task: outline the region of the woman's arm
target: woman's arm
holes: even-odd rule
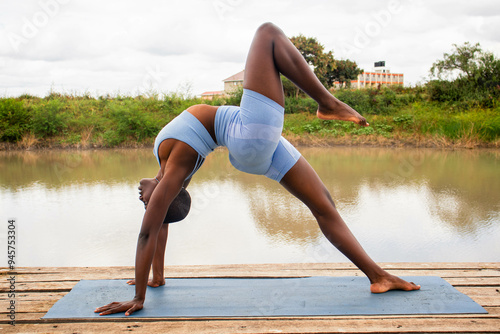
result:
[[[136,294],[134,299],[140,300],[144,300],[146,292],[147,282],[151,265],[155,251],[158,234],[170,204],[182,188],[183,180],[170,175],[164,175],[160,182],[153,193],[145,213],[138,240],[136,255],[135,271],[136,287]]]
[[[133,300],[125,302],[114,302],[96,309],[95,311],[103,315],[121,312],[125,312],[127,316],[138,310],[142,309],[145,298],[148,278],[153,258],[155,251],[158,234],[169,206],[181,189],[184,182],[185,172],[178,168],[170,168],[165,170],[165,173],[153,193],[147,207],[143,220],[137,244],[135,268],[135,285],[136,291]]]
[[[152,278],[148,280],[148,286],[153,287],[157,287],[165,285],[164,268],[165,253],[167,240],[168,236],[168,228],[169,224],[164,223],[161,227],[158,235],[155,252],[152,263]],[[135,279],[132,279],[126,282],[130,285],[135,285]]]

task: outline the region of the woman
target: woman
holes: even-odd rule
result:
[[[281,137],[284,109],[284,98],[280,73],[287,77],[319,104],[317,115],[320,119],[351,121],[361,126],[369,126],[366,120],[354,110],[338,100],[323,86],[295,47],[278,27],[270,23],[266,23],[258,28],[247,56],[243,86],[244,90],[240,107],[197,105],[190,107],[166,126],[159,134],[155,141],[154,152],[161,167],[156,178],[141,180],[141,199],[146,207],[137,245],[135,269],[135,280],[128,282],[135,285],[135,296],[132,301],[112,303],[94,310],[102,315],[123,312],[128,315],[143,308],[150,269],[154,258],[152,286],[164,285],[163,270],[163,257],[168,225],[162,224],[171,203],[187,185],[208,154],[217,146],[228,147],[230,162],[239,170],[250,173],[264,175],[276,181],[308,206],[328,240],[353,262],[370,279],[372,293],[379,293],[394,289],[405,290],[416,290],[421,287],[389,274],[378,266],[365,252],[340,216],[329,193],[313,169],[294,147]]]

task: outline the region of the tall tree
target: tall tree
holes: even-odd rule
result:
[[[482,50],[479,43],[473,44],[467,42],[460,46],[453,44],[454,50],[450,53],[445,53],[442,59],[435,62],[430,69],[431,76],[434,80],[429,81],[427,85],[431,99],[439,101],[460,101],[467,100],[487,106],[493,106],[497,98],[500,97],[500,59],[496,58],[493,53]]]
[[[332,70],[328,71],[326,76],[327,80],[328,86],[332,87],[337,80],[342,88],[345,85],[350,88],[351,81],[357,79],[359,74],[363,73],[363,69],[359,68],[356,62],[347,59],[345,60],[336,60],[336,67]]]
[[[290,38],[292,42],[299,51],[306,61],[312,68],[318,78],[323,85],[328,86],[327,75],[328,71],[335,67],[335,63],[331,51],[326,53],[325,54],[324,46],[318,42],[316,38],[312,37],[306,37],[302,35],[298,35]],[[298,95],[299,91],[297,87],[294,95]],[[289,86],[288,82],[285,87]]]
[[[364,71],[358,67],[355,62],[348,60],[342,60],[338,61],[334,59],[333,52],[331,51],[326,52],[323,45],[319,43],[317,39],[313,37],[306,37],[302,35],[298,35],[290,38],[292,42],[299,51],[306,61],[313,69],[314,72],[322,84],[327,88],[333,87],[335,81],[339,81],[343,86],[344,82],[348,87],[351,81],[356,79],[358,75]],[[300,90],[292,84],[289,80],[282,78],[286,96],[299,96]]]
[[[479,42],[473,45],[466,41],[461,47],[453,43],[454,49],[452,53],[444,53],[444,58],[435,62],[430,69],[431,76],[436,77],[440,79],[453,77],[455,74],[460,78],[465,78],[470,81],[477,80],[480,73],[487,73],[494,74],[495,70],[498,66],[499,59],[498,61],[491,52],[484,52],[481,48]]]

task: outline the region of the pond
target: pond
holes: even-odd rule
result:
[[[332,148],[299,148],[329,189],[340,213],[367,252],[377,262],[461,262],[500,261],[500,194],[499,151],[485,150],[460,150],[361,148],[336,147]],[[138,181],[144,177],[154,177],[157,172],[157,163],[150,149],[118,150],[0,152],[0,208],[2,223],[0,229],[0,249],[7,249],[6,244],[9,218],[16,221],[16,266],[133,266],[137,237],[145,208],[138,199]],[[349,261],[325,239],[307,208],[275,182],[262,177],[240,173],[229,164],[226,150],[217,149],[207,160],[188,187],[193,202],[191,212],[185,220],[170,226],[166,258],[166,264],[219,264],[321,262],[344,262]],[[0,261],[0,266],[7,266],[6,253]]]

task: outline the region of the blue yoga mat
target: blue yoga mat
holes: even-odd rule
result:
[[[133,313],[130,317],[249,317],[294,316],[359,315],[444,314],[467,313],[487,313],[483,308],[467,296],[461,293],[440,277],[424,276],[403,278],[421,285],[421,290],[408,292],[400,291],[392,291],[382,294],[370,294],[368,280],[364,277],[316,277],[292,278],[168,278],[165,286],[147,289],[146,301],[143,310]],[[50,309],[42,319],[71,318],[94,318],[100,316],[92,311],[99,307],[114,301],[131,300],[134,295],[135,288],[126,284],[126,280],[82,280]],[[124,313],[105,316],[108,317],[125,317]]]

